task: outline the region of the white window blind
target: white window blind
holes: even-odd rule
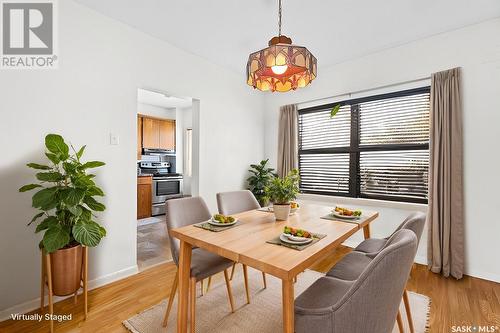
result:
[[[353,100],[349,100],[322,106],[299,110],[299,164],[301,179],[301,192],[415,202],[427,202],[429,158],[429,124],[430,96],[429,87],[410,90]],[[336,105],[340,105],[339,111],[334,117],[330,117],[330,112]]]

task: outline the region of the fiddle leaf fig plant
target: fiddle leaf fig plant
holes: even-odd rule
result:
[[[285,177],[281,178],[276,176],[272,179],[270,183],[266,188],[265,192],[270,201],[275,204],[279,204],[283,205],[288,204],[292,201],[295,200],[299,192],[299,173],[298,169],[292,169]]]
[[[85,150],[85,145],[76,151],[72,145],[68,147],[61,135],[49,134],[45,137],[46,156],[49,160],[47,165],[28,162],[27,167],[40,171],[34,174],[38,182],[22,186],[18,191],[23,192],[37,189],[32,198],[32,206],[40,211],[27,224],[37,223],[35,233],[44,232],[40,247],[50,253],[62,248],[80,244],[91,247],[97,246],[106,234],[106,229],[94,220],[94,212],[100,212],[105,210],[105,206],[94,198],[104,196],[104,192],[96,184],[94,180],[95,174],[88,173],[89,169],[105,166],[105,162],[95,161],[85,162],[81,160]]]

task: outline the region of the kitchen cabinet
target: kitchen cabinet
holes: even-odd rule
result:
[[[148,148],[152,149],[159,148],[160,121],[156,119],[144,117],[143,118],[142,136],[143,148]]]
[[[141,160],[142,156],[142,134],[143,118],[139,116],[138,115],[137,122],[137,160]]]
[[[175,120],[165,120],[152,118],[142,116],[142,148],[159,149],[164,149],[175,150],[175,128],[176,130]]]
[[[137,219],[139,219],[151,217],[152,213],[152,176],[138,176],[137,179]]]
[[[163,121],[160,121],[160,126],[159,137],[160,135],[159,144],[159,148],[164,149],[175,150],[175,121],[167,120]]]

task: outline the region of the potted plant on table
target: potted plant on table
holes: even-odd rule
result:
[[[274,177],[266,188],[265,192],[267,197],[273,204],[273,210],[277,221],[278,220],[287,220],[291,209],[290,203],[294,200],[299,192],[299,173],[297,169],[293,169],[288,175],[283,178],[278,177]]]
[[[81,159],[85,149],[85,145],[77,151],[71,145],[72,153],[62,137],[55,134],[50,134],[45,137],[46,155],[51,165],[32,163],[26,165],[31,168],[39,171],[36,175],[38,182],[21,187],[18,191],[23,192],[35,189],[39,190],[32,196],[32,206],[40,210],[28,224],[37,223],[35,233],[43,232],[43,238],[39,245],[40,249],[46,253],[50,254],[53,290],[54,294],[59,296],[70,295],[80,288],[82,264],[82,246],[96,247],[106,234],[106,230],[94,220],[94,212],[105,211],[105,206],[93,197],[105,196],[103,191],[98,187],[93,179],[95,175],[86,172],[90,169],[102,166],[106,163],[98,161],[83,162]]]
[[[252,192],[259,203],[262,207],[267,206],[268,202],[265,192],[265,188],[269,185],[271,181],[275,176],[274,169],[267,166],[269,159],[265,159],[267,160],[263,160],[258,164],[250,164],[251,169],[247,170],[252,174],[248,179],[247,177],[248,185],[248,189]]]

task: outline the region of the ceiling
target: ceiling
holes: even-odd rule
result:
[[[283,34],[291,37],[295,44],[307,46],[317,58],[320,70],[337,63],[447,31],[452,30],[500,16],[500,1],[496,0],[309,0],[283,0]],[[152,0],[148,1],[126,0],[75,0],[80,3],[194,54],[243,74],[249,53],[266,47],[269,39],[277,34],[277,0]]]
[[[160,92],[138,88],[138,102],[165,108],[184,108],[191,107],[192,103],[192,98],[182,98],[171,96],[167,94]]]

